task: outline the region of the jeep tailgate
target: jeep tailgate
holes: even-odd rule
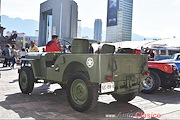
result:
[[[116,73],[114,74],[141,74],[145,69],[147,72],[148,67],[147,69],[147,57],[143,55],[131,54],[117,54],[119,55],[114,55],[115,60],[117,68],[114,72]]]

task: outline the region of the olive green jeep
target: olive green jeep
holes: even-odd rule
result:
[[[22,67],[19,71],[19,85],[22,93],[28,94],[32,92],[35,83],[36,83],[40,80],[44,80],[45,83],[56,83],[60,84],[64,88],[66,88],[67,98],[69,103],[74,110],[81,112],[83,112],[95,106],[97,102],[98,96],[101,94],[110,94],[118,101],[127,102],[133,99],[142,88],[141,82],[147,77],[148,70],[147,61],[147,55],[127,54],[114,54],[115,48],[114,46],[105,44],[102,47],[100,54],[89,54],[89,41],[85,39],[75,39],[72,43],[72,53],[62,53],[58,52],[44,53],[29,53],[26,57],[30,64]]]

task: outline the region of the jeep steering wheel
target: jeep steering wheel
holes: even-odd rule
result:
[[[72,44],[68,41],[64,39],[60,39],[58,40],[63,46],[62,52],[65,53],[66,53],[66,45],[70,45]],[[60,44],[59,43],[59,47],[57,43],[57,48],[61,50],[61,48],[62,48]]]

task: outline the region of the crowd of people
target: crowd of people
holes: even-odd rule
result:
[[[12,70],[14,67],[14,66],[17,62],[17,60],[20,60],[20,64],[21,66],[26,64],[28,62],[22,59],[27,55],[28,52],[39,52],[39,50],[34,41],[32,41],[31,40],[29,49],[22,48],[21,50],[17,50],[16,46],[14,43],[12,46],[9,44],[7,44],[5,48],[2,50],[0,50],[1,56],[4,58],[3,67],[10,67]],[[46,48],[44,48],[43,47],[42,52],[57,52],[61,51],[61,43],[56,40],[58,40],[58,36],[57,35],[53,35],[52,38],[52,40],[47,43]],[[71,46],[69,46],[67,50],[67,52],[71,52]]]
[[[17,50],[16,46],[15,44],[11,45],[10,44],[6,44],[5,48],[2,50],[1,49],[1,54],[4,59],[3,66],[4,67],[11,67],[9,68],[13,69],[15,64],[16,64],[18,59],[21,61],[20,63],[22,67],[22,64],[26,65],[24,64],[27,62],[20,59],[25,58],[26,54],[29,52],[39,52],[38,48],[32,40],[30,43],[30,48],[28,49],[22,48],[21,50]]]
[[[21,50],[17,50],[16,46],[14,43],[12,46],[9,44],[7,44],[5,48],[2,50],[0,50],[0,54],[1,52],[3,59],[4,57],[3,67],[11,67],[11,69],[13,69],[15,64],[17,63],[17,60],[20,60],[20,64],[21,66],[26,64],[27,61],[23,60],[29,51],[30,52],[39,52],[39,50],[35,43],[36,42],[31,41],[30,44],[30,45],[29,49],[22,48]],[[46,44],[46,48],[44,48],[43,47],[42,52],[59,52],[63,51],[64,48],[65,53],[70,53],[72,52],[72,48],[70,44],[67,48],[65,45],[62,50],[62,46],[61,44],[58,40],[58,36],[57,35],[53,35],[52,38],[53,39]],[[98,50],[94,51],[94,49],[91,43],[89,45],[89,53],[95,53],[99,54],[100,52],[101,47],[100,42],[97,42],[98,46]]]
[[[4,58],[3,68],[4,67],[9,67],[14,68],[14,66],[17,61],[17,59],[20,59],[22,61],[20,62],[21,66],[26,64],[26,61],[24,61],[21,59],[25,58],[26,54],[29,52],[39,52],[39,50],[38,48],[32,40],[30,43],[30,48],[28,49],[22,48],[20,51],[16,50],[16,45],[13,44],[12,46],[9,44],[7,44],[5,48],[2,50],[0,50],[0,52]],[[53,35],[52,38],[52,40],[47,43],[45,48],[42,49],[42,52],[61,52],[62,50],[62,46],[60,42],[58,41],[58,37],[57,35]],[[148,60],[150,61],[154,61],[155,59],[155,54],[153,50],[154,49],[147,48],[143,48],[143,45],[141,48],[141,53],[144,54],[148,54]],[[98,46],[98,48],[95,52],[91,42],[89,45],[89,53],[93,54],[94,53],[99,54],[102,46],[101,45],[99,41],[97,42]],[[67,46],[69,47],[63,47],[63,51],[66,53],[71,53],[72,51],[71,45]],[[120,49],[119,47],[118,50]]]

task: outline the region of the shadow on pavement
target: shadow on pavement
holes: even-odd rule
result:
[[[108,104],[102,102],[98,102],[96,108],[93,109],[89,111],[82,113],[74,111],[69,104],[67,100],[66,92],[62,89],[58,89],[53,92],[44,89],[44,85],[41,89],[42,85],[41,87],[35,88],[32,94],[28,95],[20,93],[13,94],[7,95],[7,97],[5,101],[0,102],[0,106],[1,106],[7,110],[11,110],[17,113],[20,117],[21,118],[25,118],[46,119],[106,119],[104,118],[111,119],[123,119],[127,118],[133,119],[132,116],[134,116],[138,112],[144,113],[141,109],[136,106],[133,105],[128,103],[126,104],[121,104],[115,101]],[[45,88],[48,88],[48,84],[47,87]]]
[[[0,71],[8,71],[12,69],[10,68],[3,68],[1,67]]]
[[[13,83],[18,82],[18,79],[16,79],[10,82],[8,83]]]
[[[170,104],[178,104],[180,103],[179,99],[180,101],[180,91],[176,90],[177,89],[172,90],[168,89],[160,89],[160,90],[152,94],[147,94],[139,93],[139,96],[152,102],[155,104],[157,104],[154,102],[159,102],[163,104],[161,105]]]

